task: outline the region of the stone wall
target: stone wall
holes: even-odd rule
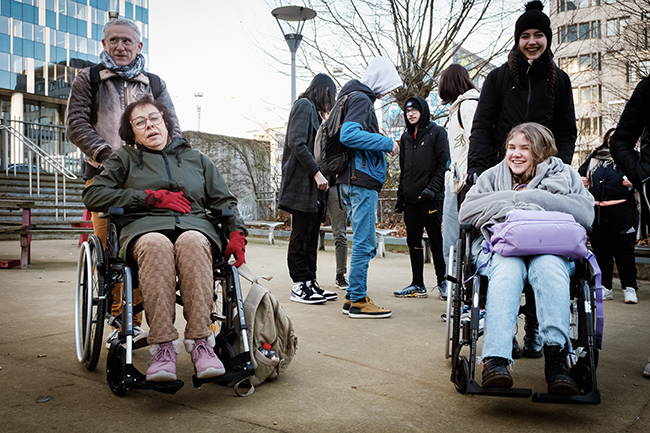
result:
[[[265,192],[271,191],[271,170],[270,166],[271,146],[268,142],[192,131],[184,131],[183,136],[192,146],[209,156],[215,163],[229,186],[230,190],[237,199],[240,212],[245,220],[253,219],[262,220],[270,218],[275,208],[275,201],[260,201],[255,199],[269,196]]]

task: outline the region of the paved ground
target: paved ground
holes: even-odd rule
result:
[[[309,431],[356,432],[412,431],[625,432],[647,432],[650,428],[650,382],[640,374],[650,354],[650,282],[642,283],[638,305],[624,305],[619,286],[614,301],[605,302],[605,347],[601,353],[598,377],[603,402],[598,406],[577,406],[537,404],[530,400],[460,395],[449,380],[450,364],[443,356],[445,325],[439,318],[446,305],[434,296],[424,299],[396,299],[391,293],[410,282],[409,256],[388,252],[386,259],[373,258],[370,268],[370,294],[377,303],[394,310],[393,318],[382,320],[353,320],[341,314],[342,300],[322,306],[308,306],[289,302],[290,281],[286,267],[286,241],[270,247],[259,239],[249,242],[247,260],[254,272],[274,275],[268,285],[293,321],[299,338],[299,350],[286,375],[275,382],[264,384],[250,397],[238,398],[230,388],[207,384],[198,390],[191,386],[192,365],[187,353],[179,356],[178,375],[187,385],[173,396],[147,391],[131,391],[119,399],[111,393],[105,381],[105,349],[97,369],[90,373],[76,361],[74,346],[74,291],[77,251],[76,241],[34,241],[30,269],[0,269],[0,432],[89,431],[268,431],[302,432]],[[544,391],[543,360],[518,359],[514,371],[515,386],[532,388],[534,392]],[[333,247],[318,255],[321,284],[333,283],[334,269]],[[0,260],[19,258],[18,241],[0,242]],[[144,372],[149,356],[147,349],[135,350],[135,363]],[[435,284],[435,274],[428,264],[424,276],[429,287]],[[44,396],[52,399],[39,404]]]

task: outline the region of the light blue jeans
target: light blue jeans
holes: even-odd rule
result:
[[[363,300],[367,293],[367,274],[370,261],[376,254],[375,218],[378,201],[378,192],[362,187],[340,184],[340,190],[341,198],[347,209],[353,232],[349,278],[349,285],[347,289],[351,302],[357,302]]]
[[[448,269],[449,263],[449,253],[451,245],[455,246],[460,235],[460,225],[458,215],[458,196],[450,190],[451,176],[451,172],[447,171],[445,174],[445,193],[443,207],[443,243],[442,245],[446,268]]]
[[[494,253],[489,264],[478,272],[482,275],[486,275],[489,280],[487,296],[484,335],[482,350],[482,358],[499,357],[512,361],[512,345],[524,284],[527,278],[532,287],[535,297],[541,344],[550,346],[557,345],[571,349],[569,336],[570,320],[570,302],[569,285],[570,275],[575,271],[575,264],[556,255],[544,255],[528,257],[504,257]],[[479,267],[486,262],[489,256],[481,251],[476,262]]]

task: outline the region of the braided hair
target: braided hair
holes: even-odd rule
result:
[[[526,70],[522,68],[528,68],[528,60],[519,48],[518,43],[516,43],[509,53],[507,62],[511,73],[512,78],[516,85],[518,85],[526,74]],[[554,98],[554,88],[556,79],[555,70],[556,65],[553,59],[553,54],[549,47],[547,48],[537,61],[543,67],[544,75],[548,82],[551,97]]]

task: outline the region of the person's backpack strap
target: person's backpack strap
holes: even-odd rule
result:
[[[104,69],[107,69],[100,63],[90,68],[91,103],[91,125],[94,125],[97,121],[97,96],[100,82],[101,82],[100,72]],[[162,83],[160,77],[154,73],[145,72],[145,74],[148,78],[153,98],[157,100],[162,92]]]
[[[145,71],[145,75],[149,78],[149,84],[151,88],[153,98],[156,100],[159,98],[162,92],[162,85],[161,78],[157,75],[152,73],[146,72]]]
[[[91,97],[91,117],[90,122],[93,126],[97,121],[97,96],[99,84],[101,82],[100,75],[101,70],[106,68],[101,64],[97,64],[90,68],[90,75]]]
[[[497,118],[500,116],[502,111],[504,102],[508,91],[508,87],[510,76],[508,65],[504,65],[498,70],[496,83],[495,94],[498,95],[498,102],[499,104],[497,112]]]
[[[461,107],[463,102],[470,100],[478,101],[478,98],[468,98],[460,101],[458,107],[458,118],[460,127],[464,130],[465,129],[463,124],[462,121],[462,116]]]

